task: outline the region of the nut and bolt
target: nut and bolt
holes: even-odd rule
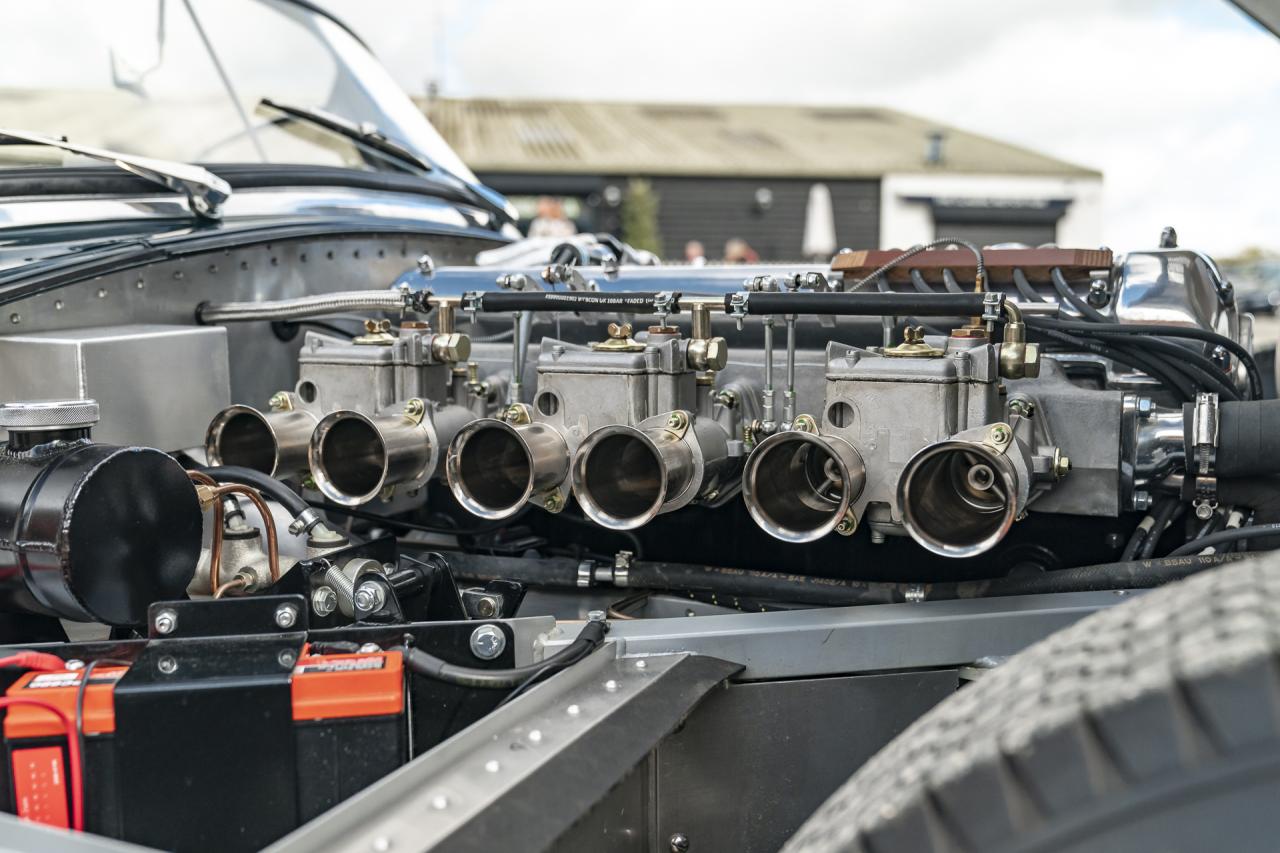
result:
[[[356,589],[353,599],[355,609],[357,613],[372,613],[382,608],[385,603],[385,594],[380,584],[372,581],[366,581]]]
[[[404,415],[409,418],[416,419],[421,418],[425,412],[425,404],[420,398],[412,398],[406,402],[404,409]]]
[[[686,853],[690,848],[690,843],[688,837],[683,833],[677,832],[670,837],[669,842],[669,850],[673,853]]]
[[[605,621],[607,615],[605,611],[601,610],[590,610],[587,615],[590,622],[600,622]]]
[[[1055,450],[1052,469],[1052,472],[1055,479],[1062,479],[1071,469],[1071,462],[1069,456],[1061,454],[1060,451]]]
[[[688,420],[685,414],[677,411],[670,414],[667,420],[667,427],[674,430],[684,429],[687,426]]]
[[[989,435],[990,440],[995,444],[1002,445],[1008,442],[1011,437],[1011,433],[1008,427],[1003,424],[997,424],[991,428]]]
[[[333,613],[338,608],[338,599],[336,591],[330,586],[325,585],[319,587],[312,592],[311,599],[312,608],[317,616],[325,617]]]
[[[154,618],[154,627],[157,634],[166,635],[173,633],[176,629],[178,622],[178,614],[172,609],[165,608],[159,611]]]
[[[618,323],[610,323],[607,328],[609,337],[615,339],[625,339],[630,338],[633,330],[631,324],[627,323],[620,324]]]
[[[284,392],[277,392],[269,399],[268,404],[271,409],[279,411],[291,409],[291,402],[289,396]]]
[[[856,530],[856,521],[851,515],[846,514],[838,523],[835,529],[838,534],[846,536],[852,535]]]
[[[1133,509],[1141,511],[1149,509],[1153,501],[1151,494],[1144,490],[1139,490],[1134,493],[1132,499]]]
[[[734,408],[737,404],[738,400],[738,396],[736,392],[730,389],[720,390],[716,396],[716,401],[727,408]]]
[[[282,629],[288,629],[297,624],[299,614],[297,608],[291,604],[281,604],[276,609],[274,615],[275,624]]]
[[[482,660],[493,660],[503,653],[506,646],[506,638],[502,631],[495,625],[481,625],[474,630],[470,638],[470,649],[474,656]]]
[[[379,652],[383,649],[376,643],[364,643],[359,647],[358,651],[363,654],[371,654]]]
[[[494,596],[480,596],[476,601],[476,611],[477,615],[483,618],[489,618],[497,616],[498,612],[498,602]]]
[[[551,512],[558,512],[562,507],[562,498],[560,492],[550,492],[543,500],[543,508]]]
[[[277,656],[277,663],[283,668],[292,668],[295,664],[297,660],[297,656],[294,651],[285,649],[279,652]]]
[[[1026,418],[1034,417],[1035,407],[1032,401],[1022,398],[1017,398],[1009,402],[1009,409],[1010,413]]]
[[[178,669],[178,664],[175,658],[169,655],[165,655],[160,658],[157,663],[157,668],[162,674],[169,675],[175,673]]]
[[[1139,416],[1144,419],[1148,418],[1154,413],[1154,403],[1151,397],[1138,397],[1136,403],[1136,409]]]

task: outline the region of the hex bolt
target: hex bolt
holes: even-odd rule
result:
[[[293,627],[298,621],[298,613],[297,609],[293,604],[280,604],[275,611],[274,616],[275,624],[282,629],[288,629]]]
[[[673,853],[686,853],[690,848],[690,843],[688,838],[684,833],[678,832],[672,835],[669,840],[669,850]]]
[[[377,582],[366,581],[356,589],[353,599],[355,608],[358,613],[372,613],[382,608],[385,603],[385,594],[381,586]]]
[[[991,428],[989,435],[991,442],[998,444],[1004,444],[1008,442],[1010,438],[1010,433],[1008,427],[1003,424],[997,424]]]
[[[607,613],[602,610],[592,610],[588,612],[588,621],[597,622],[605,621]]]
[[[472,633],[470,639],[470,648],[473,655],[482,660],[493,660],[503,653],[506,646],[506,638],[502,631],[495,625],[488,624],[477,627]]]
[[[312,608],[316,615],[322,617],[330,615],[337,609],[338,603],[337,594],[332,587],[324,585],[317,588],[312,592],[311,599]]]
[[[167,635],[173,633],[176,629],[178,621],[178,615],[176,611],[170,608],[166,608],[159,611],[154,618],[154,627],[156,632],[161,635]]]
[[[483,618],[488,618],[495,617],[498,612],[498,603],[495,597],[487,595],[478,598],[476,602],[476,609],[477,615]]]
[[[552,492],[543,499],[543,508],[551,512],[558,512],[562,507],[562,499],[559,492]]]

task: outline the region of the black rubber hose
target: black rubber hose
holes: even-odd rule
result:
[[[999,579],[928,584],[898,584],[652,561],[635,562],[629,569],[627,587],[676,593],[711,592],[726,603],[734,597],[820,606],[842,606],[904,602],[908,592],[923,591],[927,599],[956,599],[1154,587],[1244,556],[1220,553],[1214,556],[1117,562]],[[517,580],[536,586],[578,589],[579,561],[570,559],[499,558],[483,555],[450,553],[447,557],[454,577],[470,581]]]
[[[1112,321],[1103,315],[1078,296],[1072,289],[1059,268],[1055,267],[1051,271],[1050,278],[1056,292],[1083,316],[1096,323],[1111,323]]]
[[[1167,528],[1185,511],[1186,504],[1178,500],[1173,500],[1165,502],[1154,516],[1154,522],[1137,554],[1138,558],[1144,560],[1151,558],[1159,542]]]
[[[1105,358],[1121,362],[1144,372],[1178,394],[1181,400],[1190,400],[1194,396],[1191,384],[1179,371],[1170,372],[1170,367],[1129,349],[1106,344],[1099,341],[1075,336],[1051,327],[1033,325],[1029,328],[1037,334],[1062,343],[1072,350],[1090,352]]]
[[[1280,399],[1221,403],[1219,410],[1219,427],[1216,472],[1219,477],[1240,477],[1280,473]]]
[[[1169,554],[1170,558],[1183,556],[1197,552],[1201,549],[1227,543],[1232,543],[1265,537],[1280,535],[1280,523],[1271,523],[1246,527],[1230,528],[1184,543]]]
[[[926,243],[914,246],[892,259],[853,284],[848,290],[857,291],[870,282],[909,259],[929,249],[940,246],[953,245],[961,246],[971,252],[975,258],[976,277],[985,283],[987,279],[984,256],[981,249],[972,242],[956,238],[940,237]]]
[[[1263,395],[1262,379],[1252,355],[1242,344],[1215,332],[1193,327],[1162,324],[1124,324],[1112,323],[1102,327],[1097,324],[1029,316],[1026,321],[1032,326],[1053,328],[1061,331],[1094,336],[1105,335],[1158,336],[1198,340],[1222,347],[1240,359],[1248,374],[1253,398],[1260,399]]]
[[[1023,299],[1029,302],[1035,302],[1042,303],[1046,301],[1034,288],[1029,282],[1021,268],[1015,267],[1012,272],[1012,276],[1014,285]]]
[[[752,315],[819,314],[850,316],[925,316],[944,317],[981,315],[985,309],[984,300],[987,294],[981,293],[948,294],[936,293],[929,294],[905,292],[832,292],[828,293],[806,292],[785,293],[757,292],[748,295],[745,313]],[[725,295],[726,311],[732,312],[732,295]]]
[[[949,293],[962,293],[966,292],[958,283],[953,273],[948,269],[944,268],[941,272],[945,290]]]
[[[915,317],[905,317],[905,322],[909,325],[921,327],[927,334],[936,335],[945,335],[940,329],[924,323]],[[882,276],[876,279],[877,290],[882,293],[889,293],[893,292],[885,278]],[[914,281],[920,274],[915,270],[910,270]],[[927,289],[928,285],[921,277],[921,281]],[[934,293],[931,289],[922,292]]]
[[[910,280],[917,292],[928,294],[936,293],[932,286],[926,281],[921,273],[916,268],[909,271]]]
[[[500,313],[518,311],[556,311],[653,314],[657,292],[548,292],[535,291],[531,292],[480,292],[476,309],[482,313]],[[679,294],[674,294],[677,301],[672,310],[678,305]]]
[[[284,483],[256,470],[240,466],[199,467],[199,471],[220,482],[236,483],[252,487],[283,506],[295,517],[310,509],[309,504],[299,495],[291,490]]]
[[[468,688],[507,689],[517,687],[531,677],[562,665],[570,665],[602,644],[608,625],[602,621],[590,621],[584,626],[575,640],[554,655],[536,663],[520,667],[501,669],[482,669],[455,665],[415,647],[407,646],[398,648],[403,654],[406,668],[416,675]]]

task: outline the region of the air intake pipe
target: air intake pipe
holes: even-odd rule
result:
[[[294,409],[266,412],[244,405],[232,405],[217,414],[208,426],[205,447],[210,466],[232,466],[250,468],[272,477],[285,478],[305,472],[308,467],[308,449],[311,436],[317,424],[317,417],[310,412]]]
[[[474,415],[463,407],[452,405],[430,410],[422,399],[407,400],[402,412],[368,415],[352,410],[335,411],[322,418],[311,435],[308,450],[309,467],[316,486],[327,498],[341,505],[356,506],[374,499],[390,487],[403,485],[411,489],[423,486],[439,468],[442,450]]]
[[[584,439],[573,459],[571,475],[572,489],[585,515],[603,527],[619,530],[635,529],[659,515],[683,507],[715,485],[728,461],[728,438],[717,423],[697,420],[689,412],[677,411],[647,419],[634,426],[612,425],[595,430]]]
[[[748,458],[743,475],[744,500],[751,516],[764,531],[783,541],[797,543],[814,541],[833,531],[852,532],[853,524],[845,521],[851,505],[860,495],[867,479],[863,458],[852,445],[839,437],[819,435],[808,429],[796,428],[769,436],[756,447]]]
[[[514,515],[529,499],[561,488],[569,474],[570,451],[564,437],[554,428],[544,423],[511,424],[499,419],[483,418],[472,422],[461,429],[450,444],[445,465],[446,477],[451,490],[461,505],[473,514],[486,519],[503,519]],[[556,507],[563,504],[562,499],[551,499]]]
[[[981,555],[1000,542],[1027,505],[1030,495],[1031,475],[1029,453],[1008,424],[998,423],[963,432],[918,451],[908,462],[899,477],[898,498],[905,529],[912,538],[927,550],[942,556],[960,558]]]

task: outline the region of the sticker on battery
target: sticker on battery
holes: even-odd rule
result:
[[[16,749],[11,753],[16,811],[19,817],[32,821],[62,828],[70,827],[62,748],[58,746]]]
[[[375,655],[367,657],[330,659],[301,664],[295,668],[294,674],[346,672],[384,669],[386,665],[386,658],[382,655]]]
[[[68,671],[66,672],[40,673],[34,676],[28,683],[24,685],[22,689],[44,689],[74,687],[79,685],[81,671]],[[123,675],[126,669],[120,669],[115,671],[97,672],[92,673],[90,684],[94,684],[118,681]]]

